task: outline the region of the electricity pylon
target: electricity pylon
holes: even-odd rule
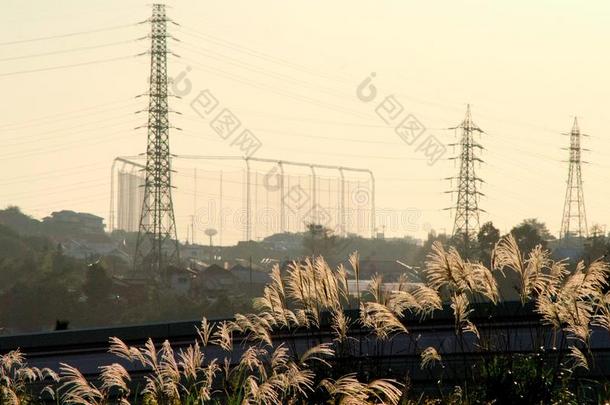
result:
[[[455,210],[454,226],[452,235],[456,242],[463,243],[462,247],[464,255],[468,258],[470,251],[471,243],[479,230],[479,213],[484,211],[480,209],[478,204],[479,196],[484,195],[478,191],[478,186],[483,180],[476,176],[475,169],[475,162],[484,162],[478,157],[478,153],[484,148],[474,139],[475,134],[480,134],[484,132],[472,121],[470,106],[468,104],[465,118],[457,127],[451,128],[462,132],[460,142],[451,145],[460,147],[460,154],[451,159],[459,159],[460,163],[460,169],[457,177],[451,177],[447,179],[457,181],[457,189],[449,191],[447,193],[457,193],[457,198],[455,206],[448,208]]]
[[[168,265],[179,263],[179,251],[172,198],[171,169],[171,160],[169,140],[169,128],[167,58],[167,18],[165,12],[165,5],[154,3],[151,21],[151,55],[149,101],[147,131],[148,129],[144,189],[144,194],[134,261],[134,270],[154,279],[165,278]]]
[[[571,237],[588,237],[588,231],[584,199],[582,182],[581,163],[586,163],[581,160],[581,136],[586,136],[580,133],[578,122],[575,116],[572,131],[568,134],[563,135],[570,135],[570,144],[569,148],[562,148],[569,151],[569,169],[560,234],[560,238],[565,240]]]

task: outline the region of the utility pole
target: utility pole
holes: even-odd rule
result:
[[[219,211],[218,209],[219,215],[219,243],[218,241],[219,246],[224,246],[222,245],[223,241],[223,173],[221,169],[220,173],[219,182]]]
[[[476,176],[475,169],[475,162],[483,163],[477,154],[484,148],[474,139],[475,135],[483,132],[472,120],[470,105],[468,105],[465,118],[458,126],[450,129],[461,130],[461,138],[459,142],[451,145],[460,147],[460,154],[451,159],[459,159],[460,169],[457,177],[451,177],[446,179],[457,181],[457,189],[446,193],[457,193],[456,205],[447,209],[455,209],[455,215],[452,235],[456,242],[463,243],[463,254],[467,259],[471,253],[471,244],[479,229],[479,213],[484,211],[478,205],[479,196],[484,195],[477,190],[482,179]]]
[[[250,289],[251,294],[252,292],[253,286],[252,269],[252,257],[250,254],[249,259],[249,267]]]
[[[193,214],[191,218],[191,232],[192,244],[195,244],[195,220],[197,213],[197,168],[194,168],[194,182],[193,187],[194,185],[193,202]]]
[[[167,69],[167,24],[170,20],[166,17],[165,6],[161,4],[153,4],[151,21],[151,55],[149,101],[147,131],[147,144],[144,189],[144,198],[139,223],[139,228],[134,261],[134,270],[147,278],[165,280],[168,264],[179,264],[179,251],[172,198],[171,163],[169,136],[168,84]]]
[[[586,136],[580,132],[577,119],[575,116],[572,129],[570,133],[564,135],[570,136],[570,146],[562,149],[569,151],[569,169],[560,234],[560,238],[564,241],[572,237],[584,238],[588,236],[588,229],[586,215],[582,182],[581,163],[588,163],[581,160],[581,151],[587,149],[581,149],[581,136]]]

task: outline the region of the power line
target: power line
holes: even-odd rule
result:
[[[128,40],[126,41],[121,41],[96,45],[79,47],[55,51],[18,56],[5,58],[0,59],[0,62],[18,60],[46,56],[76,52],[84,50],[89,50],[131,43],[133,43],[137,40]]]
[[[106,161],[102,162],[76,166],[63,169],[54,170],[18,176],[11,176],[10,181],[0,182],[0,186],[4,186],[19,183],[23,183],[24,181],[31,182],[42,181],[51,178],[57,178],[59,173],[61,173],[61,178],[69,177],[73,175],[79,175],[82,173],[88,173],[98,171],[100,171],[102,167],[107,167],[108,165]],[[86,168],[88,170],[81,170]]]
[[[66,150],[69,147],[90,145],[95,144],[99,144],[115,140],[125,136],[126,130],[124,129],[109,134],[105,133],[103,138],[93,141],[85,142],[81,139],[74,142],[63,144],[56,144],[57,148],[47,148],[45,147],[28,150],[25,154],[21,153],[11,153],[4,155],[0,155],[0,159],[4,160],[4,161],[18,158],[22,158],[42,154],[46,154],[52,152],[58,152]],[[132,121],[128,121],[115,124],[115,125],[104,126],[95,128],[95,130],[99,130],[111,127],[115,127],[121,125],[125,125]],[[116,134],[119,136],[109,136]]]
[[[99,201],[102,196],[106,196],[108,192],[104,191],[99,193],[89,192],[85,198],[67,199],[56,200],[52,201],[48,201],[43,205],[36,205],[29,207],[30,210],[35,211],[43,211],[43,206],[45,212],[49,212],[47,207],[54,206],[58,206],[65,210],[67,204],[71,205],[75,203],[81,203],[93,201]],[[108,183],[105,184],[108,185]]]
[[[401,144],[398,140],[395,142],[389,142],[370,140],[364,140],[349,138],[343,138],[333,137],[318,135],[314,135],[298,133],[292,131],[278,130],[259,128],[251,128],[252,131],[264,133],[266,132],[299,137],[330,140],[344,142],[362,143],[369,144],[378,144],[391,145],[396,146]]]
[[[307,87],[335,97],[351,99],[351,94],[311,83],[309,81],[298,79],[289,75],[272,71],[268,69],[259,67],[218,53],[207,49],[200,48],[187,42],[178,42],[178,47],[205,57],[222,61],[224,62],[252,72],[260,74],[276,79],[286,81],[290,83]],[[196,49],[181,48],[185,45]]]
[[[133,58],[140,55],[130,55],[126,56],[102,59],[86,62],[72,64],[56,66],[26,70],[16,71],[4,73],[0,73],[0,77],[5,77],[17,75],[33,73],[46,71],[50,71],[63,69],[84,66],[105,63],[122,60]]]
[[[234,110],[240,114],[255,115],[263,115],[272,117],[281,120],[303,122],[313,124],[333,125],[337,126],[346,127],[380,128],[394,129],[387,124],[370,124],[349,122],[329,121],[327,120],[313,119],[305,117],[291,117],[274,113],[260,111],[256,111],[244,109],[238,109]],[[429,130],[439,130],[442,128],[426,128]]]
[[[352,83],[343,78],[330,76],[327,74],[316,70],[312,68],[303,66],[262,52],[213,35],[201,32],[183,25],[181,25],[179,29],[188,35],[214,43],[218,45],[238,51],[276,64],[281,65],[326,79],[346,83]]]
[[[19,44],[26,43],[35,42],[54,39],[64,38],[81,35],[85,35],[94,33],[111,31],[135,26],[140,23],[131,23],[133,24],[128,24],[109,27],[91,30],[74,32],[56,35],[31,38],[27,39],[4,42],[0,43],[0,46]]]
[[[291,136],[308,138],[317,139],[323,139],[344,142],[360,143],[371,144],[378,144],[392,145],[394,146],[402,144],[398,141],[394,142],[377,141],[373,140],[357,139],[341,137],[334,137],[319,135],[314,135],[299,133],[292,131],[288,131],[276,129],[271,129],[251,127],[250,129],[255,132],[262,133],[272,133],[286,135]],[[181,115],[179,119],[185,119],[191,121],[204,123],[206,121],[202,121],[201,117],[190,116],[186,115]],[[385,128],[392,129],[386,126],[385,125],[384,129]]]
[[[20,135],[10,138],[6,138],[5,141],[18,140],[22,142],[8,143],[3,143],[3,147],[16,146],[31,143],[37,143],[44,140],[56,138],[56,135],[47,136],[53,134],[60,133],[60,135],[69,135],[73,133],[67,131],[101,123],[107,123],[116,119],[134,115],[131,113],[120,113],[122,114],[108,116],[102,119],[84,122],[66,127],[52,129],[41,133],[25,135]],[[97,125],[93,130],[100,129]],[[82,133],[81,129],[76,133]],[[23,138],[35,138],[28,140]]]
[[[343,107],[323,102],[313,98],[304,96],[301,94],[288,91],[287,90],[274,88],[266,84],[257,83],[249,79],[232,74],[225,71],[204,65],[197,61],[186,57],[182,57],[183,60],[189,61],[196,67],[200,69],[228,79],[234,81],[259,89],[267,91],[286,97],[328,109],[359,117],[360,118],[368,118],[370,117],[360,112]],[[179,61],[181,63],[185,62]]]
[[[36,195],[29,191],[23,191],[11,194],[4,194],[4,198],[18,199],[37,198],[40,196],[40,193],[44,193],[45,195],[52,194],[62,194],[68,191],[73,191],[90,188],[98,188],[106,185],[110,183],[106,180],[103,182],[99,182],[95,183],[90,180],[86,180],[78,182],[72,182],[63,186],[59,186],[55,185],[47,188],[36,189]]]
[[[100,107],[104,107],[109,105],[122,104],[129,100],[133,103],[134,97],[130,97],[127,99],[124,98],[110,102],[77,109],[69,111],[41,116],[34,118],[28,119],[25,124],[22,122],[15,122],[8,124],[0,125],[0,129],[9,130],[13,130],[33,126],[46,125],[50,122],[55,122],[68,119],[70,120],[99,113],[99,111],[75,116],[77,117],[68,117],[71,115],[85,111],[94,110]],[[102,110],[100,111],[110,111],[119,108],[124,108],[123,106],[110,109]],[[46,122],[38,123],[41,121],[48,121]],[[65,118],[57,118],[65,116]]]

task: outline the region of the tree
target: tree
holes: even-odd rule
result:
[[[527,219],[513,228],[511,232],[515,239],[518,245],[522,251],[530,251],[538,245],[542,245],[543,249],[547,247],[547,240],[554,239],[548,230],[545,224],[535,219]]]
[[[451,236],[449,240],[449,244],[455,248],[460,254],[463,258],[468,259],[473,259],[473,257],[476,257],[476,252],[478,251],[477,240],[473,238],[473,236],[462,233]]]
[[[105,325],[117,322],[116,301],[112,299],[113,295],[113,283],[111,277],[108,276],[106,269],[100,262],[94,262],[87,266],[85,279],[82,285],[82,293],[86,298],[86,317],[82,321],[87,326],[94,326]]]
[[[477,235],[477,239],[479,247],[479,259],[486,262],[490,260],[491,253],[494,247],[500,238],[500,231],[495,227],[491,221],[490,221],[483,224],[480,229]]]
[[[319,224],[311,223],[306,224],[307,230],[303,239],[303,244],[307,255],[316,256],[331,257],[336,244],[336,237],[331,229]]]
[[[52,259],[52,268],[54,272],[59,272],[66,268],[66,258],[64,255],[63,251],[63,247],[60,242],[59,244],[58,242],[55,252],[53,252]]]
[[[107,274],[106,270],[100,263],[96,262],[88,265],[86,276],[82,289],[87,298],[87,301],[93,306],[102,305],[107,301],[112,289],[112,280]]]
[[[25,332],[53,329],[57,320],[66,320],[70,321],[76,317],[81,316],[82,311],[77,300],[77,294],[69,290],[58,276],[48,273],[38,273],[33,274],[28,280],[20,280],[0,297],[0,305],[2,309],[0,313],[0,323],[14,331]]]
[[[544,241],[554,240],[555,238],[550,232],[546,226],[546,224],[537,220],[536,218],[523,219],[522,224],[527,224],[533,227]]]
[[[604,233],[605,233],[603,227],[597,224],[596,224],[591,227],[590,236],[584,244],[584,253],[583,255],[587,262],[590,262],[599,258],[602,257],[606,258],[610,250],[610,245],[608,240]]]
[[[23,242],[17,232],[7,226],[0,224],[0,257],[5,258],[21,258],[27,256],[27,246]]]
[[[431,249],[434,242],[438,241],[444,245],[448,243],[450,238],[445,233],[438,234],[432,229],[428,234],[427,240],[426,240],[421,248],[418,252],[416,256],[416,263],[422,268],[424,268],[424,264],[427,256]]]
[[[9,206],[5,209],[0,211],[0,224],[4,224],[20,234],[25,235],[33,235],[40,234],[41,229],[41,225],[40,221],[36,220],[25,214],[16,206]]]

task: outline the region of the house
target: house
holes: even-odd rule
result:
[[[190,294],[194,283],[198,276],[198,272],[194,270],[182,267],[177,267],[171,266],[168,270],[168,274],[167,274],[172,291],[179,295],[185,295]]]
[[[244,266],[240,264],[236,264],[229,270],[238,280],[242,291],[249,291],[250,295],[258,295],[262,293],[264,288],[271,280],[270,274],[259,266]]]
[[[116,251],[118,247],[118,243],[108,236],[104,230],[105,226],[102,217],[87,213],[83,213],[67,210],[53,212],[50,216],[44,218],[41,223],[44,234],[48,235],[54,241],[61,244],[66,255],[78,258],[85,258],[93,256],[108,255]]]
[[[69,239],[62,239],[61,244],[64,252],[67,256],[84,259],[101,255],[117,254],[117,244],[108,238],[100,237],[91,240],[79,239],[81,240]],[[124,254],[122,254],[123,258]]]
[[[63,211],[52,212],[50,216],[43,218],[43,225],[47,228],[51,228],[57,231],[67,230],[68,231],[75,231],[80,234],[103,234],[105,226],[103,222],[103,218],[89,213],[80,213],[69,210],[61,210]]]
[[[206,251],[204,246],[196,244],[191,244],[187,242],[186,244],[180,246],[180,254],[182,258],[189,259],[204,259],[204,260],[209,258],[209,253]]]
[[[285,232],[271,235],[263,239],[263,245],[269,248],[274,251],[298,251],[302,249],[303,243],[303,235],[299,233],[293,233]]]
[[[239,287],[239,279],[228,270],[215,264],[212,264],[205,269],[198,272],[196,282],[196,288],[201,293],[211,295],[231,293],[233,294],[238,293]]]
[[[405,272],[405,268],[400,264],[394,260],[365,259],[360,261],[360,278],[365,279],[369,279],[376,274],[382,275],[385,282],[386,281],[395,281]]]

